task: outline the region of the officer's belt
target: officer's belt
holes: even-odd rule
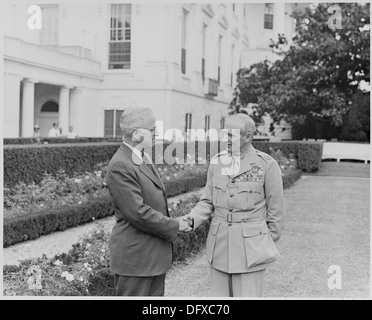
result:
[[[215,210],[214,213],[214,218],[221,221],[227,222],[228,224],[237,223],[253,222],[267,220],[263,217],[257,216],[252,215],[252,213],[242,212],[223,212],[219,210]]]

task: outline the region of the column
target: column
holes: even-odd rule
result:
[[[60,88],[59,101],[59,127],[62,128],[62,135],[66,135],[68,132],[69,123],[70,95],[70,91],[71,87],[64,86]]]
[[[22,106],[22,137],[33,137],[34,117],[34,102],[35,84],[37,81],[29,79],[24,79],[23,82]]]
[[[71,90],[70,101],[70,107],[69,124],[74,127],[74,132],[75,132],[80,136],[82,136],[82,126],[83,128],[82,119],[83,119],[82,114],[82,90],[79,88],[75,88]]]

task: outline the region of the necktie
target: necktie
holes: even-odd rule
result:
[[[232,167],[233,175],[235,175],[239,172],[240,166],[240,158],[238,157],[233,157],[233,163]]]

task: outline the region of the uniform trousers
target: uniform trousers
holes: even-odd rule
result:
[[[144,277],[122,276],[114,274],[114,281],[116,296],[164,296],[164,290],[165,278],[166,274],[158,275],[160,276]]]
[[[238,274],[230,274],[217,270],[213,268],[210,268],[211,280],[211,286],[212,296],[217,297],[262,297],[263,293],[263,284],[265,269],[254,272]]]

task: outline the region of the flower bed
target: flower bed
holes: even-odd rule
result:
[[[90,235],[86,237],[76,244],[73,247],[67,254],[58,255],[51,259],[44,257],[40,259],[28,260],[21,263],[19,267],[15,266],[4,266],[4,271],[3,275],[4,283],[4,295],[29,296],[109,296],[114,295],[113,287],[114,281],[109,269],[109,233],[104,231],[103,228],[99,228]],[[187,234],[179,234],[179,238],[174,243],[174,261],[179,262],[184,260],[193,253],[197,253],[204,245],[209,227],[208,221],[200,227],[194,232]],[[183,215],[189,212],[200,198],[193,196],[185,200],[177,203],[170,206],[170,216],[175,217]]]
[[[91,198],[91,200],[73,205],[52,208],[48,208],[23,214],[20,212],[4,219],[3,247],[7,247],[17,243],[37,238],[43,235],[58,231],[62,231],[91,221],[97,219],[103,218],[113,214],[111,201],[106,189],[101,193],[103,197]],[[198,174],[192,174],[186,170],[181,173],[177,174],[177,178],[164,181],[167,196],[171,197],[180,194],[185,193],[204,186],[206,179],[206,169],[201,167],[197,169]],[[62,197],[57,204],[65,201]],[[86,199],[93,196],[89,195]]]
[[[53,232],[60,231],[86,223],[96,219],[103,218],[113,214],[110,200],[104,178],[106,171],[106,163],[102,163],[95,166],[96,170],[92,173],[87,173],[70,177],[62,170],[58,171],[56,177],[46,174],[40,184],[33,183],[29,185],[22,183],[11,189],[4,189],[4,226],[3,247],[8,247],[17,243],[34,239]],[[207,165],[188,165],[176,164],[172,166],[157,165],[161,177],[164,182],[167,196],[172,197],[204,186],[206,182]],[[280,150],[271,149],[270,153],[278,161],[283,173],[283,184],[285,188],[289,186],[301,176],[301,170],[295,170],[297,164],[294,157],[287,158]]]
[[[114,280],[109,268],[109,233],[104,231],[103,228],[99,228],[90,235],[81,240],[66,254],[58,255],[51,259],[43,258],[24,261],[18,266],[4,266],[3,277],[4,296],[114,296]],[[192,254],[199,252],[204,247],[209,227],[208,220],[193,232],[186,234],[180,233],[173,246],[175,263],[183,261]],[[188,214],[199,200],[198,196],[192,196],[185,200],[181,200],[169,206],[170,216],[176,217]],[[283,185],[285,189],[292,185],[302,174],[302,170],[288,169],[283,176]]]
[[[96,199],[107,197],[108,193],[105,177],[107,168],[107,162],[96,165],[93,173],[87,172],[69,177],[64,170],[59,170],[55,176],[44,172],[42,181],[38,184],[34,183],[26,184],[22,182],[11,188],[4,188],[4,201],[3,206],[5,219],[22,216],[43,210],[63,208],[67,206],[77,206]],[[158,171],[167,188],[167,196],[173,196],[191,190],[193,186],[185,187],[181,187],[185,184],[180,181],[188,177],[192,177],[205,176],[207,171],[207,165],[176,165],[171,166],[161,165],[157,165]]]

